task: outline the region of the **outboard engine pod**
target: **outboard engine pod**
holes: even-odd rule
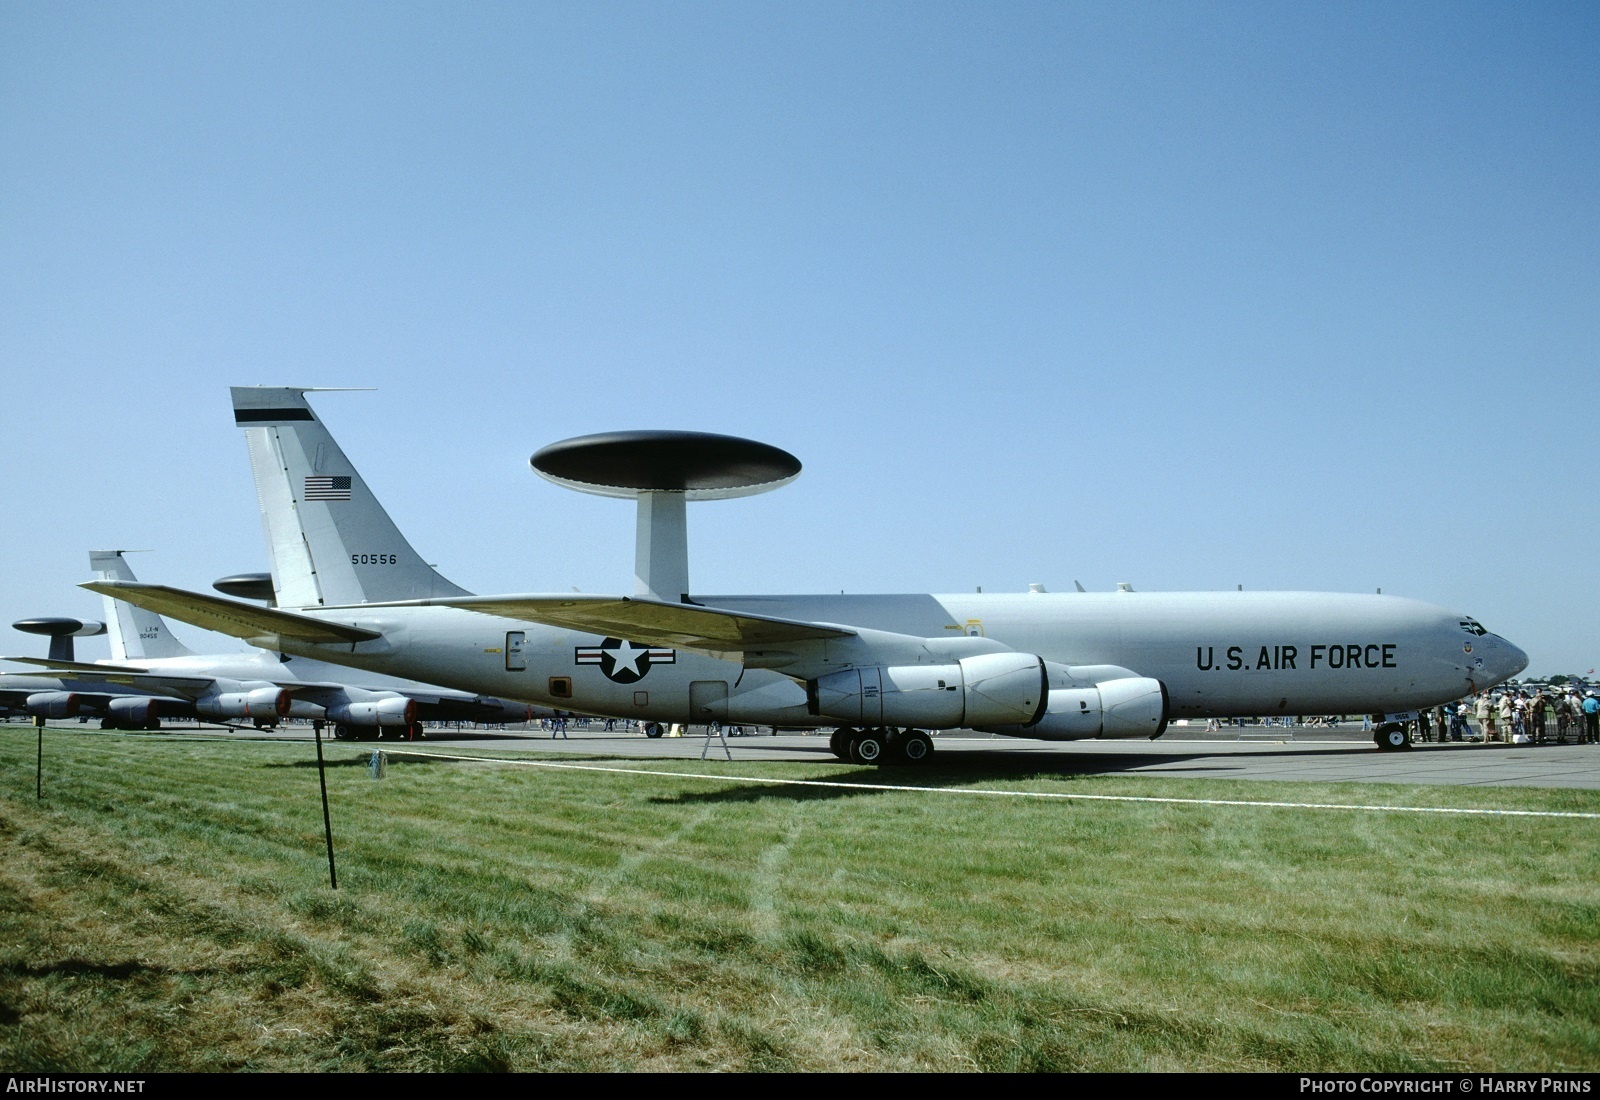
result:
[[[37,692],[28,696],[23,708],[28,714],[49,719],[57,719],[78,716],[85,708],[79,697],[74,692]]]
[[[1166,729],[1168,710],[1166,690],[1161,681],[1144,677],[1129,677],[1103,682],[1091,688],[1057,689],[1049,691],[1047,708],[1037,722],[1025,725],[997,725],[986,728],[991,732],[1051,740],[1070,740],[1096,738],[1156,737]]]

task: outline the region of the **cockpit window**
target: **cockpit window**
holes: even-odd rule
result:
[[[1470,618],[1463,618],[1459,624],[1464,632],[1476,636],[1481,636],[1487,633],[1486,629],[1476,621]]]

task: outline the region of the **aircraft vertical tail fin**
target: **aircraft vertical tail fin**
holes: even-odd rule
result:
[[[278,607],[293,608],[470,595],[429,566],[403,536],[305,399],[306,388],[232,387],[235,424],[244,428],[261,512]]]
[[[112,658],[119,661],[188,656],[194,652],[176,639],[160,615],[109,596],[102,596]],[[137,580],[120,550],[89,552],[90,566],[99,580]]]

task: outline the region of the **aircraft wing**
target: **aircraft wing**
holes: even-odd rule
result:
[[[399,693],[414,699],[418,705],[420,718],[435,721],[470,721],[491,723],[526,720],[531,717],[547,716],[553,713],[549,708],[510,703],[490,697],[417,692],[413,690],[403,690]]]
[[[53,673],[78,694],[98,694],[91,689],[79,686],[96,684],[131,688],[172,698],[197,699],[219,690],[219,679],[208,675],[179,675],[112,666],[54,662]],[[505,704],[499,700],[443,689],[428,691],[382,688],[374,689],[356,688],[363,694],[399,694],[413,699],[438,719],[486,720],[501,713]],[[325,707],[348,701],[353,686],[344,682],[265,679],[265,681],[297,698]],[[0,673],[0,698],[19,693],[25,695],[48,689],[37,686],[15,689],[7,682],[12,677],[37,680],[41,673]],[[121,694],[109,690],[107,696]]]
[[[216,682],[212,677],[171,676],[141,672],[109,671],[102,669],[91,671],[68,671],[61,669],[55,675],[63,682],[59,690],[35,686],[22,689],[14,689],[8,681],[13,677],[21,679],[40,679],[40,673],[0,673],[0,693],[8,694],[20,690],[30,693],[49,690],[71,691],[95,696],[96,692],[75,686],[85,684],[97,684],[136,688],[142,691],[173,698],[193,699],[206,694]],[[122,693],[107,690],[106,695],[114,696]]]
[[[326,708],[353,701],[362,702],[374,697],[403,697],[413,700],[417,706],[417,718],[423,721],[463,721],[486,722],[524,721],[529,718],[554,713],[547,708],[510,703],[497,698],[443,688],[371,687],[341,682],[275,681],[270,681],[296,698]]]
[[[764,649],[777,644],[832,640],[854,636],[855,631],[842,627],[641,598],[601,596],[546,597],[541,595],[510,597],[469,597],[427,601],[511,619],[535,622],[584,632],[624,638],[628,640],[723,655]]]
[[[81,587],[208,629],[240,638],[265,648],[276,649],[279,637],[317,644],[366,641],[382,637],[380,632],[220,597],[145,582],[105,580],[81,583]]]
[[[26,657],[0,657],[0,661],[31,664],[66,674],[82,672],[107,672],[142,673],[148,671],[145,667],[72,661],[57,661],[46,658]]]

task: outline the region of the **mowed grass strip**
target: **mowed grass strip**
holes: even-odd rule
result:
[[[368,748],[326,746],[340,889],[329,889],[314,754],[311,745],[110,734],[79,727],[46,731],[44,800],[35,800],[35,732],[0,726],[0,1062],[12,1071],[419,1070],[1593,1070],[1600,1066],[1600,821],[960,796],[950,790],[978,788],[1197,798],[1600,811],[1600,796],[1584,791],[1247,783],[1138,777],[1068,778],[1034,770],[860,769],[828,764],[636,762],[661,774],[606,773],[391,756],[385,780],[367,776]],[[753,785],[748,776],[927,784],[932,792]]]

